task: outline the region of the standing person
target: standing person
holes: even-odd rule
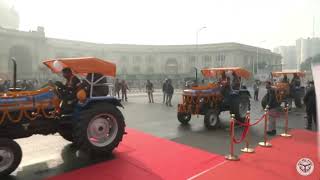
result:
[[[286,74],[285,74],[282,80],[280,81],[283,83],[289,83],[289,80]]]
[[[63,76],[66,80],[66,84],[65,85],[67,89],[74,98],[76,97],[76,93],[79,88],[80,88],[81,82],[78,77],[75,76],[70,68],[64,68],[62,71]]]
[[[276,135],[276,118],[279,117],[279,113],[280,103],[279,104],[276,98],[276,94],[275,90],[271,87],[272,83],[269,81],[266,82],[267,96],[267,107],[269,111],[269,116],[268,129],[267,134],[270,135]]]
[[[317,126],[317,110],[316,105],[317,105],[316,101],[316,97],[314,83],[315,82],[311,81],[309,83],[309,87],[303,99],[304,102],[306,106],[307,122],[307,124],[306,129],[311,130],[312,130],[312,122],[313,120],[316,128]]]
[[[153,94],[153,90],[154,92],[153,84],[149,81],[151,80],[147,80],[146,88],[147,94],[148,92],[149,103],[154,103]]]
[[[166,105],[172,107],[172,103],[171,102],[174,91],[174,89],[172,85],[171,79],[168,79],[166,93],[167,98],[166,101]]]
[[[5,86],[5,82],[4,81],[1,85],[0,83],[0,93],[5,91],[5,87],[3,86]]]
[[[121,82],[121,86],[122,100],[122,101],[126,100],[124,101],[128,101],[127,94],[127,90],[129,90],[128,86],[125,80],[122,80]]]
[[[28,90],[28,87],[27,80],[23,80],[22,84],[21,85],[21,89],[24,90]]]
[[[255,80],[254,87],[253,85],[254,95],[254,100],[257,101],[258,101],[259,89],[259,84],[258,80]]]
[[[235,72],[232,72],[233,79],[232,80],[232,89],[237,90],[241,89],[240,88],[240,81],[241,83],[240,79]]]
[[[165,79],[165,80],[162,86],[163,96],[163,105],[166,101],[167,97],[166,91],[167,93],[168,79]]]
[[[118,78],[116,78],[115,85],[115,96],[119,96],[117,97],[120,98],[120,94],[121,84]]]

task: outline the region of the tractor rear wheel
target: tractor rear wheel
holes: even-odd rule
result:
[[[295,106],[298,108],[302,108],[302,103],[301,98],[297,97],[295,97],[294,100]]]
[[[68,141],[73,142],[74,138],[73,140],[73,133],[72,129],[64,128],[63,129],[59,129],[59,133],[64,139]]]
[[[191,114],[189,113],[178,112],[177,117],[180,123],[184,125],[188,124],[191,119]]]
[[[250,100],[248,95],[244,94],[240,94],[239,96],[233,98],[233,100],[231,102],[231,108],[230,110],[231,114],[235,114],[236,121],[237,120],[244,122],[246,115],[247,111],[250,111]]]
[[[88,109],[80,112],[78,122],[75,124],[73,137],[75,146],[84,151],[90,154],[111,153],[118,145],[122,140],[123,135],[125,130],[125,125],[124,118],[120,110],[117,109],[114,105],[108,104],[97,104]]]
[[[6,176],[12,173],[19,165],[21,161],[22,157],[22,151],[19,145],[13,140],[4,138],[0,138],[0,177],[2,176]]]

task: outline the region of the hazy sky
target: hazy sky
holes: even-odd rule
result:
[[[196,44],[196,30],[206,25],[206,28],[199,33],[199,43],[237,42],[269,48],[280,45],[287,45],[294,44],[296,39],[302,37],[310,37],[312,33],[313,16],[316,20],[316,35],[320,37],[320,0],[203,0],[112,0],[14,0],[15,6],[20,14],[20,29],[25,30],[36,29],[37,26],[44,26],[46,35],[50,37],[104,43],[141,44]]]

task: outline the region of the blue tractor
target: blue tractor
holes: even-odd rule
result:
[[[71,98],[71,93],[62,82],[51,83],[47,86],[35,91],[23,91],[15,87],[15,82],[12,88],[7,92],[0,93],[0,176],[10,175],[20,164],[22,157],[22,152],[20,146],[13,140],[15,139],[28,137],[37,134],[46,135],[58,133],[65,139],[73,143],[76,148],[93,155],[111,153],[120,143],[125,133],[125,124],[124,117],[118,107],[123,107],[118,99],[112,96],[112,83],[108,83],[108,79],[113,78],[116,72],[116,68],[115,64],[95,58],[91,57],[89,58],[69,58],[45,61],[44,64],[55,73],[59,73],[62,69],[66,67],[70,68],[73,72],[81,81],[81,88],[77,90],[75,98]],[[14,75],[14,83],[17,76]]]

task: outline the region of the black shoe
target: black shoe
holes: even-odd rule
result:
[[[267,131],[266,133],[271,136],[277,135],[276,134],[276,130],[270,130],[272,131]]]
[[[305,129],[310,130],[312,130],[312,127],[311,126],[307,126],[306,128],[305,126]]]

